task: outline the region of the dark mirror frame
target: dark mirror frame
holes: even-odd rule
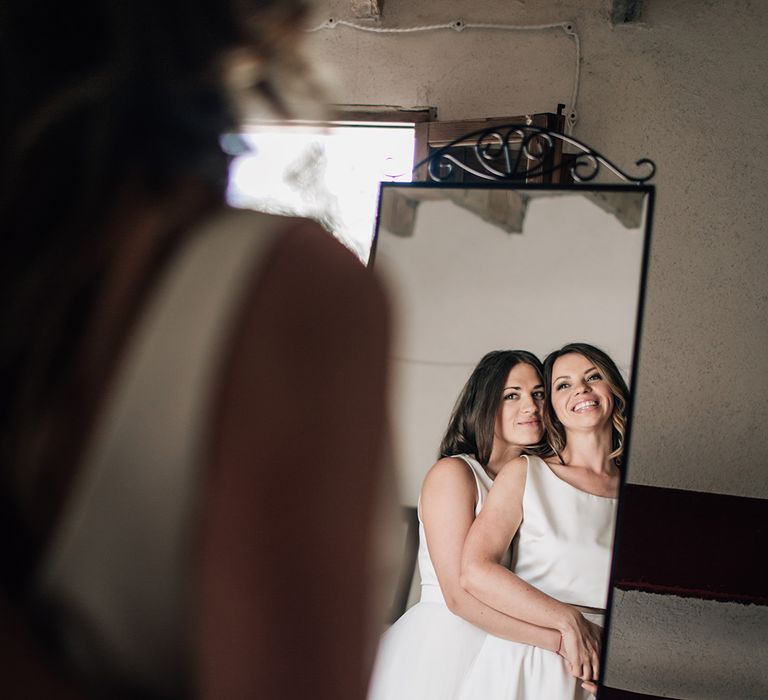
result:
[[[627,418],[630,428],[626,440],[626,458],[620,472],[620,484],[614,534],[600,669],[599,687],[605,675],[612,607],[628,471],[631,463],[635,399],[639,386],[639,362],[655,198],[655,187],[646,183],[655,175],[656,167],[652,160],[644,158],[636,161],[635,166],[646,171],[645,175],[632,177],[592,148],[565,134],[529,124],[508,124],[479,130],[464,135],[432,153],[414,166],[413,173],[426,171],[428,180],[410,182],[381,182],[375,229],[368,265],[370,269],[375,262],[384,193],[390,188],[437,189],[496,189],[530,191],[582,192],[586,190],[602,192],[644,192],[647,197],[637,305],[633,342],[630,398],[627,408]],[[532,180],[548,180],[555,172],[573,184],[531,184]],[[604,169],[624,184],[603,184],[594,182]],[[453,154],[455,145],[469,145],[471,157],[458,161]],[[418,540],[410,536],[408,557],[415,567]],[[402,577],[398,591],[398,599],[404,608],[407,596]],[[472,179],[468,182],[456,182],[457,169]],[[561,155],[563,145],[571,151]]]

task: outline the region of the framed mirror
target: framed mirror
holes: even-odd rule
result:
[[[391,407],[394,461],[400,484],[401,502],[408,509],[416,506],[423,479],[435,460],[456,399],[478,361],[490,350],[525,349],[541,358],[568,343],[579,342],[598,347],[613,359],[630,390],[627,412],[630,427],[654,196],[654,188],[637,179],[633,184],[587,184],[555,185],[526,184],[523,176],[453,184],[444,182],[382,183],[376,232],[370,262],[389,290],[394,310],[395,333],[391,358]],[[628,464],[629,433],[620,476],[623,485]],[[609,596],[609,570],[605,571],[604,591]],[[413,585],[409,603],[415,601]]]

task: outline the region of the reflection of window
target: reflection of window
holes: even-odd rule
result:
[[[304,216],[314,219],[348,246],[362,261],[367,261],[372,240],[379,185],[381,180],[410,182],[415,142],[413,124],[353,124],[339,125],[265,124],[246,128],[239,134],[240,138],[224,137],[223,143],[226,150],[240,152],[231,165],[228,200],[231,205],[280,214]]]

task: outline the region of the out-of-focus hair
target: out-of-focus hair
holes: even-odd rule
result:
[[[298,47],[306,0],[80,0],[70,3],[53,0],[7,0],[0,5],[0,224],[3,246],[0,267],[0,385],[4,393],[0,417],[0,488],[6,488],[10,472],[23,469],[28,454],[46,429],[45,418],[83,389],[77,371],[83,335],[114,258],[117,225],[117,205],[127,190],[144,203],[161,203],[184,183],[198,183],[213,203],[223,203],[229,159],[220,146],[221,136],[236,127],[232,85],[262,97],[278,115],[286,112],[285,85],[302,80],[303,64]],[[167,231],[167,240],[177,243],[181,232]],[[167,252],[164,238],[156,252]]]

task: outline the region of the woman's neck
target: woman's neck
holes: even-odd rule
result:
[[[567,443],[561,454],[564,463],[569,466],[578,466],[589,470],[597,474],[612,474],[617,470],[613,460],[607,456],[612,452],[612,432],[610,426],[603,430],[586,432],[576,431],[566,431],[566,437]]]
[[[523,449],[521,446],[495,443],[492,449],[491,456],[485,468],[486,472],[493,478],[497,475],[503,465],[515,458],[521,456]]]

